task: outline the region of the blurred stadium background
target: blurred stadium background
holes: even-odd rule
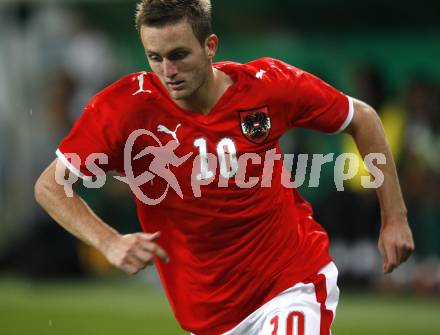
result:
[[[345,192],[336,192],[332,167],[327,165],[323,170],[319,188],[302,187],[302,193],[314,205],[316,217],[330,233],[333,255],[340,270],[341,299],[334,333],[343,335],[356,334],[440,334],[440,18],[440,1],[372,1],[356,3],[344,0],[290,1],[224,0],[213,2],[215,29],[222,41],[216,59],[244,62],[263,56],[273,56],[314,73],[349,95],[362,99],[376,108],[384,123],[397,163],[416,243],[416,251],[413,258],[392,275],[383,276],[376,244],[379,227],[379,212],[374,192],[359,188],[359,177],[347,183]],[[181,334],[164,297],[154,268],[130,278],[114,270],[95,252],[72,238],[47,217],[33,199],[33,182],[54,157],[54,151],[91,96],[112,81],[127,73],[143,70],[147,64],[133,24],[134,0],[28,1],[2,0],[0,7],[0,334],[167,334]],[[130,232],[139,230],[129,190],[119,183],[109,181],[102,190],[79,189],[80,193],[103,218],[122,232]],[[347,136],[329,136],[303,131],[295,131],[283,137],[282,144],[286,153],[322,153],[356,151]]]

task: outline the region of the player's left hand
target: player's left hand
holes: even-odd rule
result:
[[[379,238],[378,247],[383,259],[383,273],[390,273],[402,263],[406,261],[414,251],[415,247],[412,235],[412,233],[405,215],[397,218],[382,219],[382,225]]]

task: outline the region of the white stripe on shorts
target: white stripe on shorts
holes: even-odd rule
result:
[[[281,293],[269,301],[251,314],[235,327],[222,335],[330,335],[330,328],[336,312],[336,309],[339,298],[339,290],[337,286],[337,280],[338,272],[334,263],[330,262],[317,273]]]

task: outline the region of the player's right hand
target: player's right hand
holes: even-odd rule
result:
[[[130,274],[135,274],[150,264],[152,265],[153,257],[156,256],[165,263],[169,263],[169,258],[166,252],[155,242],[160,236],[160,231],[153,234],[143,233],[138,233],[123,235],[117,235],[109,242],[104,254],[108,261],[113,265],[119,269]]]

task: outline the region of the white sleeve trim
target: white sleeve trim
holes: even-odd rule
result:
[[[337,134],[345,130],[351,122],[353,118],[354,114],[354,105],[353,100],[351,97],[347,96],[349,105],[349,108],[347,116],[345,120],[337,131],[336,131],[331,134]]]
[[[93,177],[84,175],[82,172],[72,165],[64,155],[58,148],[56,151],[56,154],[58,158],[69,170],[77,176],[84,180],[92,180],[92,178]]]

